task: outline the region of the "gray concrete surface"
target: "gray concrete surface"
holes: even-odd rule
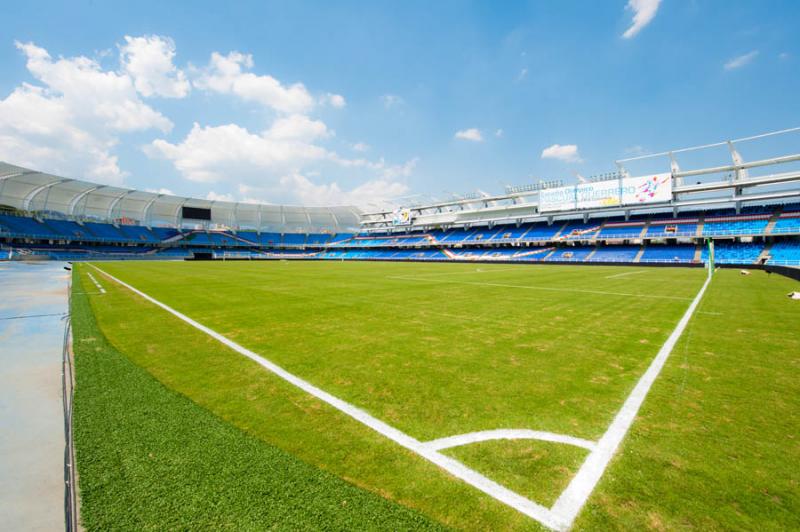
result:
[[[62,402],[62,348],[65,323],[63,319],[68,310],[68,290],[70,273],[63,269],[64,263],[54,262],[32,264],[0,262],[0,517],[0,527],[4,530],[64,530],[64,422]]]

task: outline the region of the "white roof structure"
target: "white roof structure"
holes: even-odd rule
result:
[[[355,206],[311,207],[216,201],[154,193],[111,186],[57,176],[0,162],[0,206],[7,206],[24,211],[59,214],[69,218],[109,221],[127,219],[146,226],[163,226],[180,227],[183,223],[181,216],[183,207],[211,209],[211,226],[226,227],[241,230],[254,230],[266,232],[350,232],[358,230],[362,211]]]

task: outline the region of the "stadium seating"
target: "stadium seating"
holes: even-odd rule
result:
[[[598,239],[630,239],[639,238],[644,227],[644,223],[633,223],[635,224],[615,225],[605,225],[600,231],[597,236]]]
[[[748,235],[760,235],[764,234],[769,221],[768,217],[763,217],[752,219],[718,218],[710,218],[706,217],[703,229],[703,236],[725,236]]]
[[[658,263],[689,263],[693,261],[696,249],[695,245],[647,245],[639,261],[645,263],[649,262]]]
[[[632,246],[617,245],[611,246],[598,247],[597,250],[586,259],[589,262],[633,262],[640,249],[640,246]]]
[[[743,265],[755,263],[764,247],[762,243],[734,243],[716,242],[714,246],[714,254],[715,262],[721,264],[741,264]],[[702,257],[703,262],[708,261],[709,251],[707,246],[703,246]]]
[[[787,240],[774,243],[768,253],[769,257],[767,264],[773,265],[796,266],[800,266],[800,240]]]
[[[703,236],[717,238],[717,263],[750,264],[757,260],[764,244],[734,242],[718,238],[743,235],[776,235],[769,262],[790,264],[798,258],[796,240],[781,240],[800,231],[800,203],[780,206],[758,206],[743,208],[738,215],[733,209],[681,213],[676,219],[664,214],[640,214],[626,219],[620,216],[609,219],[558,221],[550,225],[544,222],[420,231],[351,234],[297,233],[179,229],[170,227],[149,227],[63,219],[52,213],[40,219],[16,214],[0,214],[0,243],[21,253],[73,260],[84,258],[187,258],[198,252],[212,253],[219,258],[253,259],[272,258],[303,258],[381,260],[455,260],[581,262],[640,262],[689,263],[694,261],[696,246],[692,244],[654,245],[650,239],[696,238],[699,226]],[[644,247],[612,244],[604,241],[639,239],[645,227]],[[594,239],[599,245],[558,247],[558,242]],[[707,260],[707,252],[704,247],[697,259]],[[551,247],[525,247],[534,243]]]

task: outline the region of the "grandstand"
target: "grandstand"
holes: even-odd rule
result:
[[[794,169],[800,156],[776,154],[746,163],[736,150],[730,164],[682,171],[673,159],[669,173],[652,174],[663,183],[657,194],[642,202],[636,190],[649,185],[648,177],[632,177],[624,165],[665,156],[661,154],[616,162],[618,170],[610,180],[557,189],[528,190],[490,197],[486,196],[399,208],[393,211],[365,212],[357,207],[301,207],[247,204],[178,197],[105,186],[51,175],[0,162],[0,242],[3,259],[186,259],[196,257],[256,259],[488,261],[651,264],[658,263],[697,265],[709,260],[703,244],[710,239],[718,244],[718,265],[800,265],[795,244],[800,233],[800,173]],[[602,206],[580,199],[578,195],[606,194]],[[565,203],[552,203],[551,197],[575,198]],[[695,149],[669,151],[670,156]],[[405,212],[402,224],[398,213]]]

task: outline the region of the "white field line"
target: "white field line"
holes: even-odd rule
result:
[[[663,299],[689,301],[690,298],[675,296],[644,294],[604,291],[581,289],[549,287],[526,285],[517,285],[502,283],[481,282],[429,279],[420,277],[404,276],[387,276],[387,279],[410,281],[439,283],[458,284],[495,287],[524,289],[548,291],[567,292],[620,296],[640,298]]]
[[[588,456],[577,473],[555,503],[551,510],[566,527],[570,527],[601,477],[621,442],[630,428],[653,383],[658,376],[668,357],[690,320],[712,278],[710,274],[677,325],[640,379],[605,433],[598,442],[596,449]]]
[[[197,322],[95,266],[89,265],[110,279],[197,329],[244,356],[252,360],[281,378],[330,405],[400,445],[426,459],[460,479],[499,501],[532,518],[552,529],[559,530],[564,529],[564,524],[548,509],[500,485],[461,463],[428,447],[424,443],[377,419],[360,409],[326,392],[268,360],[232,341],[213,330]]]
[[[621,277],[629,275],[632,275],[646,272],[646,270],[637,270],[639,271],[634,271],[622,273],[617,274],[604,277],[607,279],[609,279]]]
[[[577,446],[591,451],[595,449],[596,442],[561,434],[523,429],[498,429],[468,433],[454,436],[447,437],[425,442],[425,446],[434,450],[438,450],[480,442],[501,439],[507,440],[524,439],[532,439]]]
[[[107,292],[105,290],[96,279],[92,274],[91,272],[87,272],[87,274],[98,289],[99,290],[101,294],[105,294]]]
[[[483,269],[479,268],[475,270],[456,272],[441,272],[427,273],[421,275],[427,277],[436,276],[440,276],[461,275],[468,274],[485,273],[489,273],[509,271],[522,271],[520,267],[499,268],[487,269]],[[523,267],[526,265],[522,265]]]

